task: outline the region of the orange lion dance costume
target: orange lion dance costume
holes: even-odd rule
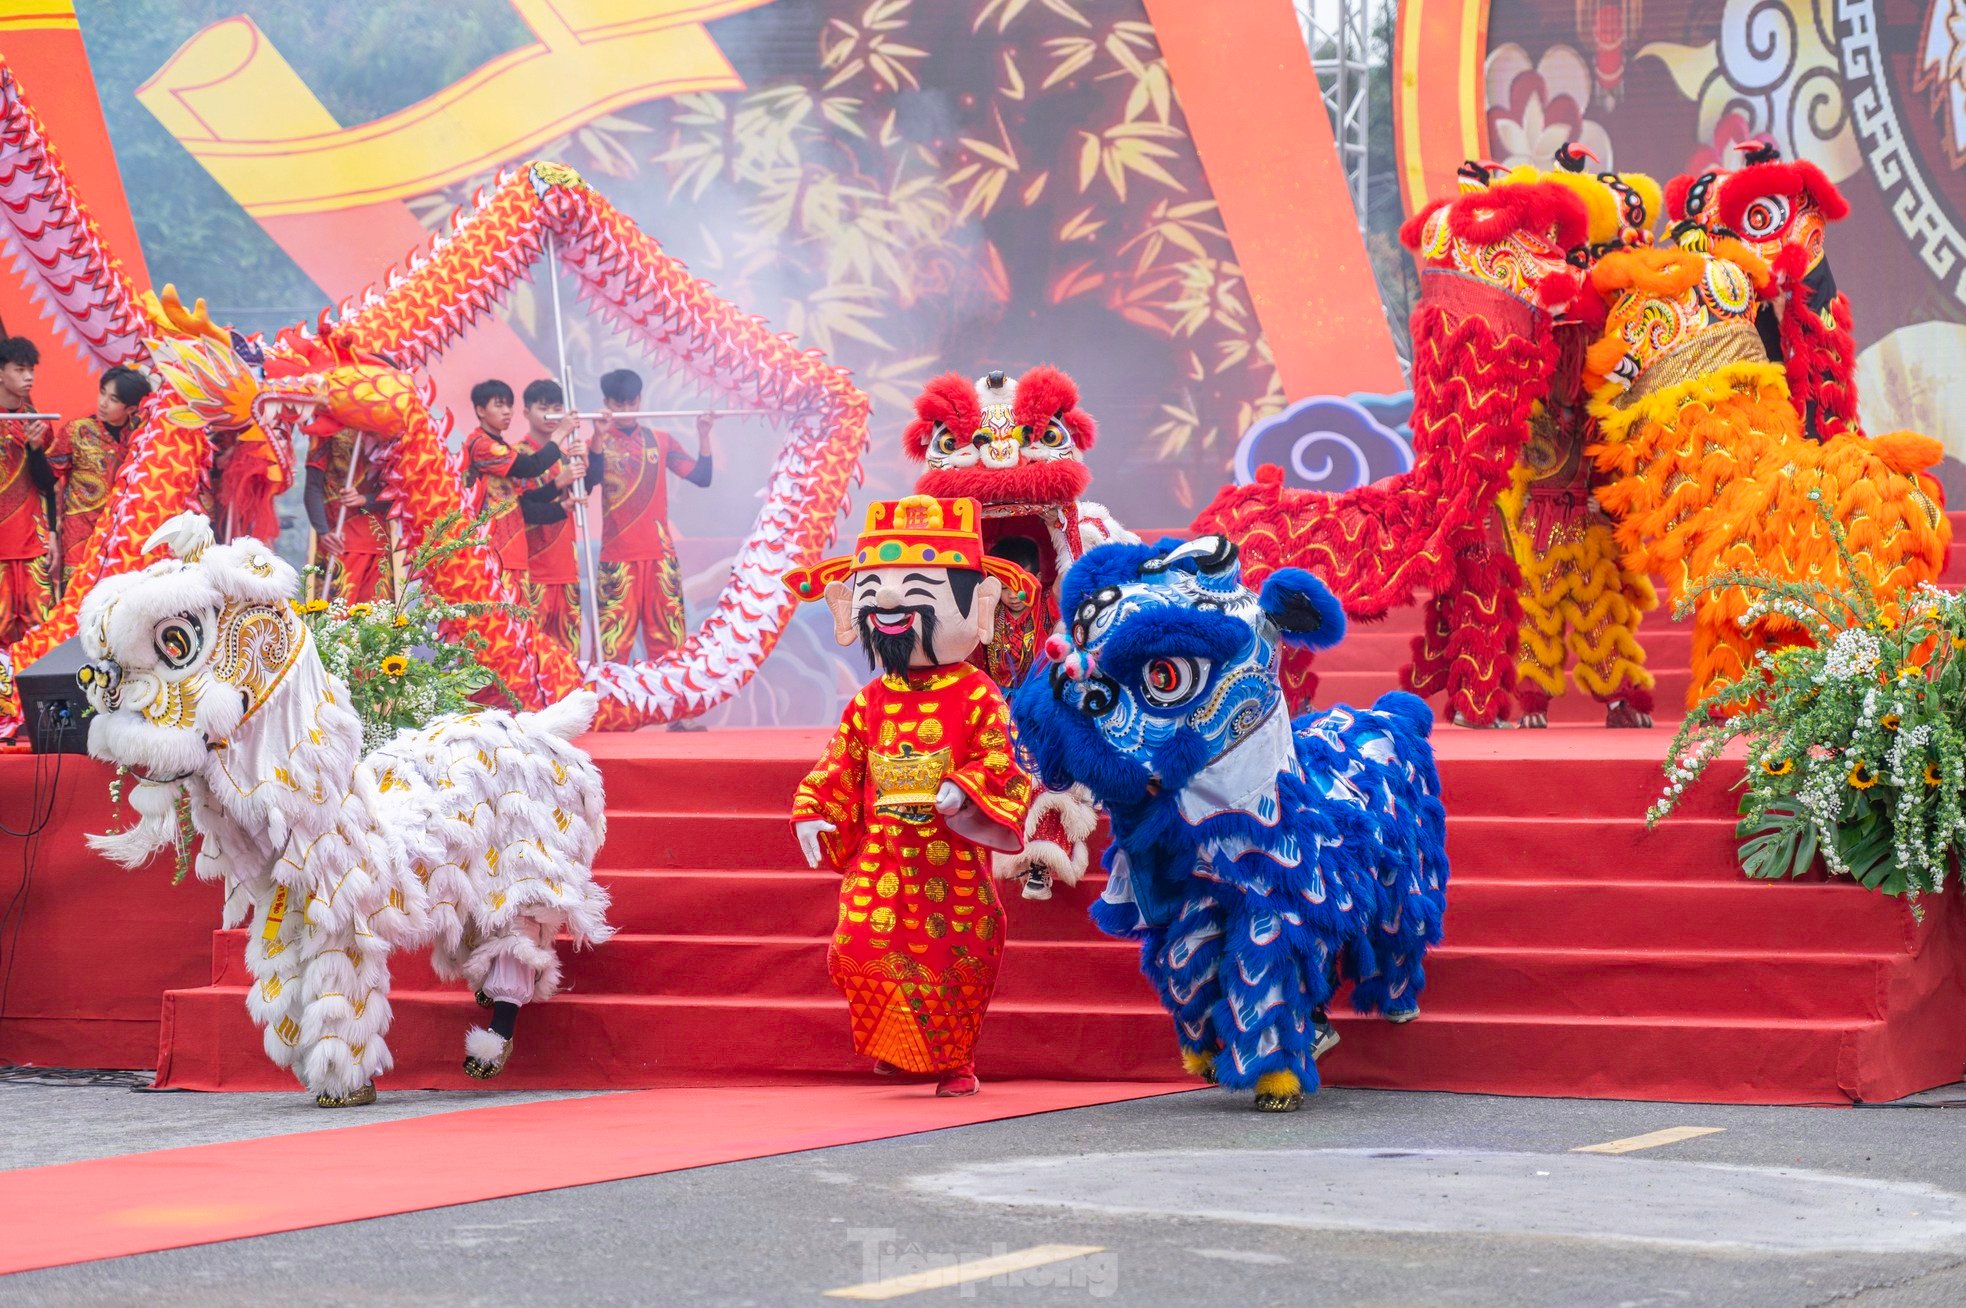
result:
[[[1599,439],[1590,452],[1606,479],[1598,499],[1616,518],[1627,566],[1665,579],[1675,604],[1687,599],[1701,582],[1731,569],[1767,571],[1793,580],[1845,581],[1833,535],[1816,510],[1818,500],[1843,526],[1850,554],[1889,610],[1896,595],[1939,576],[1951,538],[1937,483],[1924,472],[1942,456],[1938,442],[1909,432],[1867,439],[1843,433],[1821,444],[1807,440],[1781,364],[1770,362],[1754,317],[1771,280],[1767,263],[1736,239],[1691,231],[1694,248],[1631,249],[1606,254],[1590,275],[1608,305],[1605,333],[1587,355],[1585,372]],[[1736,588],[1701,595],[1695,606],[1690,707],[1749,670],[1755,649],[1795,638],[1799,629],[1776,615],[1763,616],[1743,631],[1749,600]]]

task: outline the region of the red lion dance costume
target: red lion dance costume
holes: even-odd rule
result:
[[[942,499],[974,498],[982,504],[984,546],[993,555],[1017,564],[1040,580],[1032,602],[1019,611],[1006,603],[995,637],[972,658],[1006,691],[1023,680],[1041,646],[1058,625],[1062,577],[1086,550],[1110,542],[1138,543],[1102,506],[1082,498],[1091,478],[1083,457],[1096,441],[1096,423],[1080,406],[1077,385],[1056,367],[1039,366],[1014,379],[996,370],[973,383],[953,372],[933,379],[915,401],[916,417],[903,436],[908,456],[927,465],[915,486],[919,493]],[[1084,873],[1097,814],[1089,792],[1076,788],[1038,793],[1030,807],[1022,853],[995,857],[996,876],[1024,881],[1024,898],[1049,899],[1054,881],[1074,886]]]
[[[1240,543],[1247,575],[1255,583],[1279,567],[1302,566],[1327,579],[1352,619],[1375,620],[1431,591],[1402,684],[1422,696],[1443,692],[1452,721],[1489,726],[1506,714],[1516,682],[1521,573],[1500,539],[1495,507],[1531,439],[1531,414],[1549,393],[1560,353],[1552,325],[1583,293],[1583,275],[1567,258],[1588,241],[1589,217],[1585,202],[1569,187],[1523,168],[1496,180],[1485,165],[1470,163],[1461,172],[1462,195],[1429,205],[1402,227],[1402,240],[1418,254],[1423,290],[1412,320],[1415,463],[1406,473],[1336,495],[1285,488],[1278,469],[1264,468],[1252,485],[1225,488],[1193,524],[1198,533],[1222,534]],[[1293,704],[1308,704],[1316,685],[1307,654],[1285,655],[1284,681]]]
[[[1669,218],[1675,224],[1689,222],[1710,232],[1734,237],[1768,264],[1771,287],[1756,320],[1768,356],[1784,363],[1792,402],[1810,440],[1860,430],[1854,370],[1857,355],[1849,300],[1838,291],[1826,256],[1826,227],[1848,216],[1848,202],[1820,168],[1806,161],[1782,161],[1772,144],[1752,143],[1741,146],[1746,162],[1739,172],[1711,171],[1672,179],[1665,194]]]

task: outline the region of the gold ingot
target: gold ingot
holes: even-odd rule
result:
[[[946,917],[938,912],[928,917],[925,924],[925,930],[930,939],[940,939],[948,932],[948,921]]]
[[[951,847],[946,841],[933,841],[926,846],[926,855],[930,864],[939,867],[948,863],[951,855]]]
[[[895,872],[890,871],[883,874],[880,878],[876,888],[878,895],[885,898],[891,898],[897,893],[900,885],[899,877]]]
[[[945,901],[949,892],[948,882],[943,877],[932,877],[926,882],[925,891],[927,897],[931,902],[940,903]]]
[[[847,911],[846,916],[849,921],[856,924],[861,924],[867,922],[868,918],[868,914],[864,912],[857,912]]]
[[[873,910],[869,920],[872,927],[875,931],[886,933],[893,931],[896,920],[896,915],[892,907],[882,906]]]

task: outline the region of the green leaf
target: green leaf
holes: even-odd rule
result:
[[[1817,852],[1814,827],[1800,809],[1792,805],[1770,805],[1762,824],[1749,832],[1753,818],[1745,819],[1737,826],[1736,835],[1744,838],[1737,853],[1744,873],[1751,878],[1771,880],[1802,875],[1811,868]]]

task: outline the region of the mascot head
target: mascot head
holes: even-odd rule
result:
[[[188,512],[171,519],[146,543],[146,551],[166,550],[169,556],[139,571],[105,578],[87,596],[80,611],[79,630],[87,660],[77,678],[97,716],[88,740],[92,756],[156,777],[194,773],[264,703],[303,651],[308,635],[289,602],[298,585],[295,571],[258,540],[246,538],[219,547],[204,516]]]
[[[823,600],[831,609],[840,645],[862,644],[870,666],[899,677],[911,669],[961,663],[993,636],[998,608],[1008,595],[1027,604],[1035,582],[1018,568],[985,553],[979,524],[980,508],[973,499],[944,500],[920,495],[872,504],[853,554],[789,573],[785,583],[803,600]]]
[[[1001,370],[992,372],[972,383],[952,372],[932,380],[915,402],[916,417],[904,434],[906,453],[927,466],[916,485],[917,492],[941,498],[974,498],[986,507],[1014,505],[1061,505],[1077,501],[1084,493],[1091,477],[1083,458],[1096,439],[1095,421],[1080,407],[1077,387],[1067,375],[1051,366],[1039,366],[1014,379]]]
[[[1081,781],[1108,805],[1132,805],[1157,795],[1173,796],[1257,734],[1281,732],[1288,747],[1289,723],[1278,674],[1281,648],[1286,642],[1316,649],[1336,644],[1345,631],[1342,608],[1324,584],[1298,568],[1279,569],[1254,593],[1242,582],[1236,546],[1224,537],[1210,536],[1187,542],[1163,541],[1154,546],[1112,544],[1093,549],[1068,572],[1065,585],[1066,632],[1053,637],[1046,650],[1054,662],[1048,679],[1034,676],[1014,696],[1024,746],[1053,788]]]
[[[1665,191],[1670,220],[1739,239],[1784,281],[1797,281],[1814,271],[1825,258],[1826,226],[1848,216],[1849,204],[1829,177],[1813,162],[1783,160],[1777,147],[1766,141],[1743,142],[1744,165],[1737,171],[1711,170],[1674,179]]]
[[[1592,235],[1594,219],[1585,195],[1597,199],[1607,223],[1613,215],[1611,196],[1598,187],[1584,193],[1526,166],[1506,170],[1482,161],[1468,161],[1458,173],[1460,192],[1454,199],[1433,202],[1409,218],[1400,230],[1401,241],[1415,253],[1421,273],[1446,273],[1495,287],[1533,308],[1561,315],[1578,299],[1584,284],[1579,268]]]

